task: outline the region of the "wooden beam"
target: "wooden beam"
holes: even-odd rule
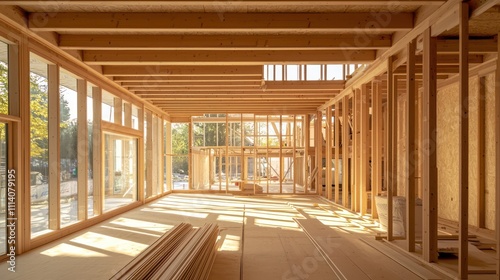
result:
[[[341,188],[340,179],[340,170],[341,172],[340,163],[340,148],[341,150],[340,139],[341,133],[340,129],[340,125],[341,105],[338,101],[334,106],[334,148],[335,146],[334,155],[334,160],[335,158],[334,165],[335,171],[334,175],[335,191],[334,195],[335,203],[338,204],[340,203],[340,186]],[[342,191],[345,192],[345,189]],[[342,157],[345,158],[347,157]]]
[[[144,162],[145,172],[145,190],[146,199],[154,195],[153,190],[153,161],[152,159],[154,155],[153,152],[153,116],[151,111],[147,110],[145,112],[145,123],[146,127],[144,129],[144,135],[145,135],[144,139],[146,147],[144,152],[146,153],[146,159],[149,159]],[[192,146],[187,146],[190,147]],[[191,174],[193,173],[188,173]]]
[[[497,58],[496,62],[495,77],[495,141],[495,218],[496,240],[496,248],[500,248],[500,182],[500,97],[500,59]],[[497,261],[496,266],[496,275],[498,279],[500,276],[500,250],[496,249],[496,257]],[[500,39],[498,45],[498,57],[500,57]]]
[[[438,202],[437,159],[437,90],[436,67],[436,38],[431,36],[431,30],[427,28],[423,35],[424,45],[423,49],[424,61],[424,80],[422,100],[423,105],[422,126],[423,143],[421,143],[423,168],[422,172],[423,194],[423,241],[422,245],[423,259],[428,262],[438,262],[438,245],[437,241],[438,225]]]
[[[212,5],[216,8],[223,9],[219,4],[230,7],[236,7],[241,6],[245,8],[252,6],[267,6],[271,5],[294,6],[302,6],[309,7],[313,5],[330,6],[380,6],[387,7],[387,1],[377,0],[317,0],[309,1],[287,0],[251,0],[247,1],[231,0],[220,3],[214,3],[213,0],[198,0],[176,1],[150,0],[146,0],[138,2],[134,0],[111,0],[106,2],[106,7],[120,7],[131,4],[145,7],[156,6],[169,7],[173,6],[176,7],[181,4],[190,7],[201,7],[206,8]],[[3,0],[0,5],[26,5],[47,6],[70,7],[75,5],[88,6],[94,6],[103,3],[98,0],[59,0],[56,2],[51,1],[29,0]],[[400,0],[398,3],[417,6],[424,5],[438,6],[444,3],[444,0]]]
[[[88,211],[87,207],[88,189],[88,157],[89,145],[88,140],[87,105],[87,84],[85,80],[79,79],[77,81],[77,103],[78,107],[77,116],[77,145],[78,149],[77,154],[78,170],[77,175],[78,185],[77,183],[78,192],[77,190],[78,208],[78,220],[86,220]]]
[[[142,65],[140,66],[129,66],[125,67],[121,66],[103,66],[103,75],[108,76],[114,76],[116,80],[116,76],[144,76],[148,77],[167,76],[169,79],[173,77],[181,77],[188,76],[186,77],[199,76],[211,76],[209,77],[217,76],[222,78],[227,76],[236,77],[240,76],[245,77],[253,76],[262,79],[263,67],[255,65],[251,66],[171,66],[149,65]]]
[[[316,113],[315,126],[315,136],[314,140],[315,144],[315,157],[316,167],[318,171],[316,174],[316,178],[315,182],[316,184],[315,188],[318,195],[322,195],[321,173],[322,167],[322,157],[323,141],[322,130],[322,117],[323,115],[321,111],[317,111]]]
[[[347,208],[349,206],[348,201],[351,184],[349,184],[349,162],[350,154],[349,156],[350,138],[349,115],[350,110],[349,107],[349,101],[348,96],[345,96],[342,101],[342,116],[343,120],[342,129],[342,166],[343,164],[342,171],[343,180],[342,193],[342,205]]]
[[[238,13],[224,12],[222,21],[220,12],[206,13],[172,13],[167,17],[162,13],[146,13],[142,12],[126,13],[111,13],[107,12],[97,13],[59,12],[61,13],[29,13],[28,27],[34,31],[79,32],[114,32],[133,31],[137,33],[142,32],[164,31],[173,32],[208,32],[212,31],[236,33],[235,32],[261,31],[274,33],[288,30],[299,31],[343,31],[360,32],[364,34],[384,30],[391,32],[396,31],[406,31],[413,28],[413,13],[392,13],[390,22],[385,20],[384,24],[379,24],[380,20],[377,13],[362,12],[358,13],[275,13]]]
[[[93,113],[93,137],[92,141],[93,149],[93,195],[93,212],[95,216],[99,215],[103,213],[103,206],[104,198],[102,195],[102,191],[104,184],[103,173],[102,168],[103,164],[102,149],[102,142],[103,142],[101,130],[102,109],[102,92],[101,88],[97,87],[92,87]]]
[[[48,108],[50,108],[48,114],[48,137],[49,147],[48,151],[49,167],[49,173],[48,202],[49,206],[48,217],[49,222],[48,225],[49,229],[54,230],[58,230],[60,226],[60,167],[58,163],[60,162],[60,136],[59,125],[60,121],[59,102],[59,69],[57,65],[49,64],[48,67]]]
[[[486,166],[486,120],[485,116],[486,106],[486,77],[483,76],[479,77],[478,100],[478,107],[477,114],[478,112],[477,135],[477,161],[478,163],[476,169],[477,174],[478,178],[477,201],[477,226],[480,228],[486,228],[486,207],[485,203],[486,173],[485,174]]]
[[[372,219],[378,219],[378,214],[376,206],[376,198],[380,193],[383,181],[382,173],[383,167],[383,157],[382,153],[383,149],[383,128],[382,101],[381,82],[376,82],[372,81],[372,119],[372,137],[371,141],[372,161],[372,171],[371,184],[372,188],[371,209],[371,215]]]
[[[407,77],[406,81],[407,85],[406,92],[407,96],[406,121],[406,161],[406,175],[407,184],[406,197],[406,244],[408,252],[415,252],[415,220],[416,180],[415,176],[417,176],[416,171],[417,160],[416,149],[418,139],[416,137],[416,106],[417,96],[415,82],[415,58],[416,42],[412,40],[407,47]]]
[[[331,174],[332,166],[332,113],[332,106],[328,106],[326,110],[325,133],[326,141],[325,150],[326,148],[325,159],[325,183],[326,195],[328,200],[332,200],[333,196],[332,189],[332,178]]]
[[[123,76],[111,77],[114,82],[121,84],[128,83],[147,84],[148,82],[155,83],[161,83],[170,84],[183,83],[181,84],[189,83],[193,86],[200,83],[254,83],[261,84],[262,80],[262,74],[256,76],[255,73],[254,75],[242,76],[244,75],[236,76],[229,76],[225,75],[221,76],[166,76],[149,76],[145,75],[141,76]]]
[[[156,51],[146,50],[113,51],[111,50],[89,50],[83,52],[83,62],[89,65],[180,65],[190,65],[194,66],[207,65],[220,65],[224,66],[239,65],[243,66],[254,65],[295,63],[299,64],[352,63],[369,63],[376,59],[376,51],[372,50],[339,50],[335,51],[327,50],[305,50],[299,51],[291,50],[237,50],[233,51],[219,50],[176,50],[168,51],[160,50]]]
[[[393,69],[392,69],[394,57],[390,56],[387,61],[387,92],[388,98],[387,105],[386,136],[385,150],[386,174],[386,186],[388,202],[387,205],[387,224],[387,237],[388,241],[393,241],[393,191],[395,183],[395,174],[393,173],[394,167],[393,157],[394,152],[393,147],[394,146],[393,139],[394,139],[393,134],[395,133],[393,123],[394,115],[395,95],[393,86],[394,80]]]
[[[460,175],[459,182],[459,251],[458,279],[468,279],[468,195],[469,157],[469,141],[468,137],[469,133],[468,123],[469,115],[469,108],[468,104],[469,94],[468,44],[469,32],[469,7],[467,2],[459,3],[459,27],[460,53],[459,107],[459,171]]]
[[[369,152],[371,139],[369,121],[369,99],[370,93],[368,88],[368,84],[364,84],[361,88],[360,97],[360,131],[359,129],[360,137],[359,141],[360,147],[359,149],[360,153],[359,159],[360,161],[360,168],[359,170],[360,174],[359,178],[360,178],[359,187],[360,185],[360,211],[361,215],[365,215],[367,213],[368,205],[368,190],[370,179],[370,168],[369,164],[370,160],[370,156]]]
[[[156,99],[165,100],[171,100],[202,99],[231,99],[235,100],[248,99],[246,100],[257,99],[269,100],[278,99],[301,99],[305,100],[312,99],[327,99],[336,93],[335,91],[323,93],[303,91],[299,93],[287,92],[268,92],[270,93],[259,91],[251,92],[229,91],[211,91],[207,92],[199,91],[170,92],[154,91],[136,91],[136,95],[142,98],[154,100]]]
[[[59,48],[67,50],[296,50],[317,50],[382,49],[391,47],[391,35],[381,35],[365,36],[361,42],[359,35],[345,34],[340,34],[333,36],[327,36],[315,34],[307,35],[282,34],[264,35],[260,34],[248,35],[195,35],[185,34],[181,35],[177,34],[163,35],[135,35],[132,37],[128,35],[97,35],[75,34],[61,34],[59,37]]]
[[[185,81],[178,82],[176,81],[157,81],[157,79],[148,79],[143,76],[141,81],[132,81],[119,82],[122,87],[130,88],[131,87],[145,87],[143,88],[156,87],[166,88],[185,87],[183,88],[190,87],[196,88],[203,87],[213,87],[217,86],[220,88],[232,87],[236,86],[241,87],[256,87],[260,88],[263,82],[260,80],[256,79],[252,81],[223,81],[223,80],[203,82],[195,81],[197,82]]]

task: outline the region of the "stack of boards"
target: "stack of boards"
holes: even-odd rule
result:
[[[217,249],[216,245],[219,232],[219,227],[215,224],[206,224],[199,228],[194,229],[191,224],[185,223],[181,223],[173,228],[162,236],[150,246],[114,275],[111,279],[166,279],[171,280],[208,279],[215,257]]]

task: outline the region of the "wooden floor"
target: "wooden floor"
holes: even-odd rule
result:
[[[9,273],[5,262],[0,264],[1,279],[107,279],[166,231],[182,221],[198,226],[211,222],[218,223],[221,229],[220,247],[210,276],[210,280],[224,280],[243,279],[247,280],[280,279],[425,279],[445,279],[405,257],[396,256],[397,262],[376,248],[385,245],[373,238],[378,225],[369,220],[333,205],[316,196],[243,196],[196,194],[172,194],[146,205],[17,257],[17,273]]]

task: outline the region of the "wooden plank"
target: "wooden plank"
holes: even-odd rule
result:
[[[352,178],[351,206],[351,210],[358,212],[360,211],[359,199],[360,185],[360,158],[360,145],[359,140],[360,120],[361,116],[360,111],[360,90],[356,89],[353,94],[353,99],[352,103],[353,111],[352,115],[353,119],[352,148],[352,163],[353,167]]]
[[[394,57],[390,56],[387,61],[387,93],[388,99],[387,104],[386,136],[385,155],[386,160],[385,160],[387,168],[386,169],[386,187],[388,200],[387,207],[388,222],[387,229],[387,239],[392,242],[393,238],[393,194],[395,183],[395,174],[393,173],[394,167],[394,149],[393,151],[394,142],[393,144],[394,139],[393,135],[395,131],[394,130],[393,121],[394,117],[394,109],[393,109],[395,101],[394,86],[393,66]]]
[[[336,102],[334,106],[335,109],[334,114],[334,145],[335,149],[334,154],[335,164],[334,162],[335,170],[334,176],[335,188],[335,192],[334,196],[336,205],[340,203],[340,190],[341,186],[340,181],[340,170],[341,172],[340,164],[341,160],[340,155],[340,151],[341,147],[340,142],[341,135],[340,124],[341,106],[340,102]],[[343,171],[344,166],[342,166]],[[347,157],[343,157],[343,159]],[[342,191],[345,192],[345,190]]]
[[[383,181],[382,174],[383,166],[383,127],[382,104],[382,100],[381,83],[372,81],[372,149],[372,184],[371,182],[372,188],[371,213],[372,219],[378,219],[378,214],[375,200],[381,190]]]
[[[152,163],[153,155],[153,119],[152,112],[146,109],[145,114],[145,126],[144,130],[145,142],[145,155],[146,155],[144,164],[145,170],[144,168],[145,174],[145,192],[146,198],[150,198],[153,194],[153,161]],[[191,174],[193,173],[188,173]]]
[[[222,80],[225,77],[242,77],[246,78],[251,77],[256,77],[262,79],[263,67],[258,65],[242,66],[218,66],[214,65],[210,66],[205,66],[201,65],[195,66],[164,66],[158,65],[136,66],[128,66],[126,67],[109,65],[109,66],[102,66],[102,74],[106,76],[113,76],[113,78],[130,76],[137,77],[165,77],[172,78],[176,77],[183,78],[190,78],[194,76],[201,77],[205,77],[209,78],[215,76],[219,76]]]
[[[360,124],[359,135],[359,153],[360,151],[359,160],[359,176],[360,195],[359,199],[360,203],[360,211],[361,215],[365,215],[367,213],[368,205],[368,191],[370,179],[370,175],[369,164],[370,160],[369,149],[369,145],[371,141],[370,137],[369,112],[369,100],[370,92],[368,88],[368,84],[363,84],[361,88],[360,97],[360,115],[361,115],[359,123]]]
[[[93,193],[94,199],[93,212],[95,216],[97,216],[103,213],[103,206],[104,198],[102,194],[102,189],[104,185],[103,173],[102,152],[101,146],[102,141],[101,124],[102,114],[101,110],[102,106],[102,93],[101,88],[97,87],[92,87],[93,113],[93,139],[92,143],[93,147],[93,179]]]
[[[424,45],[423,55],[424,55],[424,78],[422,102],[423,103],[422,128],[423,142],[421,143],[422,151],[422,164],[423,168],[422,172],[423,192],[423,242],[422,246],[423,254],[423,259],[428,262],[437,262],[438,254],[437,250],[438,214],[437,171],[437,93],[436,66],[436,38],[431,36],[431,30],[427,28],[423,35]]]
[[[322,164],[322,151],[323,147],[322,124],[322,112],[317,110],[316,114],[315,127],[315,156],[316,166],[318,171],[316,174],[316,191],[318,195],[322,195],[322,184],[321,180],[322,174],[321,176]]]
[[[251,65],[280,64],[284,62],[302,64],[322,64],[326,61],[333,64],[350,62],[361,63],[368,63],[376,59],[376,50],[304,50],[299,52],[295,51],[281,50],[238,50],[234,51],[220,50],[209,50],[201,51],[197,50],[163,51],[146,51],[142,50],[120,51],[120,52],[109,50],[89,50],[83,52],[83,56],[82,60],[89,65],[128,65],[140,66],[143,65],[153,66],[166,65],[188,66],[211,65],[231,66],[238,65],[244,66]]]
[[[496,239],[496,260],[497,258],[496,273],[498,279],[500,276],[500,250],[497,248],[500,248],[500,228],[500,165],[500,97],[500,59],[497,58],[496,64],[495,77],[495,179],[495,209],[496,213],[495,217]],[[500,57],[500,39],[498,42],[498,57]]]
[[[485,198],[486,176],[485,172],[486,168],[486,140],[485,136],[486,132],[486,121],[485,117],[486,105],[486,78],[483,76],[479,77],[478,100],[478,119],[477,130],[478,128],[477,137],[477,163],[478,161],[477,168],[478,184],[477,197],[478,201],[477,202],[477,224],[479,228],[485,228],[486,226],[485,222],[486,214]]]
[[[107,35],[61,34],[59,37],[59,48],[69,50],[97,50],[101,49],[124,50],[178,50],[182,49],[189,50],[291,50],[318,49],[327,50],[350,49],[378,49],[389,48],[391,45],[391,37],[386,35],[379,35],[367,36],[360,46],[358,35],[346,34],[339,34],[335,36],[327,36],[315,34],[304,35],[288,34],[276,34],[272,36],[259,34],[245,35],[196,35],[186,34],[180,35],[176,34],[162,35],[135,35],[132,41],[129,35]]]
[[[123,125],[127,127],[132,128],[132,107],[131,103],[125,102],[123,103],[124,115],[124,121]]]
[[[325,156],[325,169],[324,178],[325,182],[326,196],[328,200],[332,200],[332,178],[331,174],[332,166],[332,125],[331,126],[332,118],[332,106],[328,106],[326,110],[325,133],[326,139],[326,143],[325,147],[326,151]]]
[[[469,93],[468,45],[469,29],[469,7],[467,2],[459,4],[459,29],[460,73],[459,90],[460,94],[459,101],[459,114],[460,118],[459,125],[459,168],[460,172],[459,187],[459,251],[458,278],[463,279],[468,279],[468,196],[469,156],[469,141],[468,137],[469,131],[468,122],[469,116],[469,107],[468,103]]]
[[[416,152],[417,141],[418,141],[416,133],[416,104],[417,96],[415,84],[415,55],[416,43],[415,40],[409,43],[407,47],[407,86],[406,119],[407,122],[406,127],[406,157],[407,161],[406,168],[407,175],[406,206],[406,245],[409,252],[415,252],[415,211],[416,189],[416,167],[417,163]]]
[[[328,12],[315,14],[313,18],[310,13],[256,13],[252,12],[238,13],[224,12],[224,20],[220,19],[219,13],[175,13],[166,18],[162,13],[147,13],[143,12],[125,13],[88,13],[60,12],[55,14],[39,13],[29,13],[28,27],[34,31],[105,31],[109,32],[126,31],[142,32],[163,31],[188,31],[192,32],[196,31],[245,32],[249,30],[274,32],[290,30],[299,31],[314,31],[323,30],[328,31],[363,30],[368,33],[384,30],[390,32],[410,29],[414,27],[413,20],[413,14],[404,12],[391,14],[391,20],[380,24],[375,24],[380,21],[377,14],[367,12],[351,13],[347,12],[335,13]]]
[[[60,225],[60,168],[59,164],[60,160],[60,151],[59,144],[60,140],[59,123],[59,114],[60,116],[59,107],[59,69],[57,65],[48,64],[48,108],[50,108],[48,114],[48,125],[49,147],[48,151],[49,165],[49,214],[49,229],[54,230],[59,229]]]
[[[305,114],[304,119],[303,125],[304,135],[304,162],[305,166],[304,171],[304,177],[307,181],[305,182],[304,191],[305,195],[309,192],[309,188],[313,188],[310,184],[311,181],[313,176],[312,171],[312,166],[309,162],[309,158],[310,156],[309,152],[310,144],[310,114]]]
[[[349,193],[351,188],[351,184],[349,182],[349,175],[350,169],[349,165],[350,157],[349,147],[351,147],[350,140],[349,114],[350,110],[349,105],[349,101],[348,96],[345,96],[342,101],[342,116],[343,120],[342,129],[342,148],[343,178],[342,205],[347,208],[349,207],[348,201],[349,197]]]
[[[77,102],[78,106],[77,117],[77,125],[78,129],[77,134],[77,143],[78,151],[77,155],[78,165],[77,171],[78,189],[78,220],[83,220],[87,219],[87,215],[88,179],[88,157],[89,145],[88,141],[87,104],[87,84],[85,80],[79,79],[77,81]]]

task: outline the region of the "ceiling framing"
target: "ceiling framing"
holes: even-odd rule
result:
[[[52,38],[52,43],[97,70],[123,88],[157,106],[173,117],[201,115],[205,113],[305,114],[324,108],[340,95],[345,95],[351,88],[375,76],[383,80],[383,61],[389,55],[395,55],[395,74],[404,78],[406,53],[396,47],[426,24],[432,26],[433,35],[438,36],[438,79],[445,80],[458,72],[458,43],[456,27],[458,20],[452,1],[434,0],[401,0],[397,1],[337,0],[294,1],[286,0],[251,1],[223,1],[201,0],[196,1],[122,0],[103,1],[91,0],[39,1],[18,0],[0,2],[0,11],[17,8],[30,30],[45,38]],[[500,21],[497,5],[499,1],[472,0],[470,59],[472,66],[482,63],[497,51],[496,35]],[[350,81],[264,81],[264,65],[329,64],[345,64],[368,64]],[[421,81],[421,56],[416,55],[416,79]],[[357,77],[368,70],[372,77]],[[417,55],[421,50],[421,41],[417,40]]]

